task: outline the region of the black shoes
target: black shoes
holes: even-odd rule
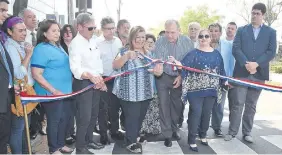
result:
[[[176,140],[180,140],[181,138],[179,133],[177,132],[173,132],[172,137],[176,139]]]
[[[193,148],[190,144],[189,146],[190,150],[195,151],[193,152],[198,152],[198,150],[197,146],[193,146]]]
[[[215,135],[218,137],[223,137],[223,133],[222,133],[221,129],[216,129],[218,130],[214,130]]]
[[[30,137],[32,140],[36,139],[36,138],[38,134],[38,132],[31,131],[30,133]]]
[[[71,136],[67,138],[66,137],[65,143],[68,145],[73,145],[71,144],[75,143],[75,139]]]
[[[172,140],[170,138],[166,138],[164,142],[164,145],[167,147],[171,147],[172,145]]]
[[[92,142],[88,144],[87,147],[93,149],[98,150],[104,148],[105,146],[99,143]]]
[[[94,154],[94,153],[90,151],[86,148],[78,149],[77,147],[76,152],[76,154]]]
[[[110,141],[109,141],[107,133],[105,134],[101,134],[100,138],[100,142],[103,146],[104,145],[110,144]]]
[[[131,144],[126,147],[128,151],[132,152],[130,153],[138,154],[142,154],[142,145],[137,143],[132,143],[134,144]]]
[[[122,132],[118,131],[115,133],[111,133],[111,138],[115,140],[124,140],[124,134]]]

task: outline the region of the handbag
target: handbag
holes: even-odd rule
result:
[[[22,106],[21,100],[19,95],[16,95],[15,98],[15,104],[11,104],[11,109],[12,113],[18,116],[19,117],[24,115],[23,104]],[[36,95],[36,93],[32,86],[28,84],[28,79],[27,75],[23,78],[25,79],[18,79],[14,78],[14,79],[18,85],[23,84],[24,90],[25,90],[27,95]],[[34,103],[33,102],[26,104],[26,106],[27,114],[31,113],[36,107],[38,104],[39,103]],[[17,51],[20,57],[21,61],[22,63],[23,61],[23,59],[19,51]]]

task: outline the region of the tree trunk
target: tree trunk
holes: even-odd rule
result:
[[[28,4],[28,0],[15,0],[13,7],[13,15],[18,16],[19,12],[26,8],[27,8]]]

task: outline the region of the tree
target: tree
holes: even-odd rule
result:
[[[269,26],[271,26],[277,19],[278,21],[278,17],[282,11],[282,1],[280,2],[278,2],[274,0],[267,0],[266,7],[267,7],[267,11],[265,15],[265,23]]]
[[[180,19],[180,26],[183,34],[187,34],[188,32],[188,24],[191,22],[196,22],[200,23],[202,28],[207,28],[209,24],[216,22],[218,22],[225,17],[221,16],[219,16],[215,10],[210,10],[207,5],[203,5],[201,6],[200,6],[195,9],[187,9],[184,13],[182,17]]]
[[[258,2],[260,2],[265,3],[267,11],[266,9],[265,19],[264,17],[265,23],[269,26],[271,26],[275,21],[279,19],[279,16],[282,11],[282,1],[280,0],[229,0],[230,4],[234,7],[238,8],[236,14],[238,15],[245,20],[246,24],[250,23],[251,21],[251,13],[252,5],[253,5]]]

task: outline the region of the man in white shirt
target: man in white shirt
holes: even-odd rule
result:
[[[106,92],[102,92],[100,104],[99,119],[100,138],[100,142],[105,145],[105,144],[109,143],[107,135],[107,113],[109,116],[109,120],[111,124],[110,127],[110,134],[113,139],[123,140],[123,135],[119,130],[118,132],[119,126],[119,114],[120,106],[118,98],[112,93],[112,89],[114,84],[114,78],[113,80],[106,82],[107,87],[108,91]],[[118,54],[121,47],[122,47],[122,43],[120,39],[114,36],[115,30],[115,24],[114,20],[110,17],[106,17],[101,20],[101,26],[102,34],[97,39],[97,46],[101,52],[101,56],[103,64],[103,78],[114,75],[115,72],[112,66],[113,61]]]
[[[36,33],[35,29],[37,25],[37,20],[36,16],[33,11],[28,9],[25,9],[21,11],[18,16],[22,18],[24,20],[24,24],[25,24],[27,29],[27,33],[25,41],[33,45],[34,46],[36,46],[37,39],[36,38]]]
[[[97,46],[95,41],[92,37],[96,26],[93,18],[90,14],[86,13],[82,13],[77,16],[77,28],[78,32],[76,36],[72,41],[70,45],[69,50],[70,67],[75,79],[73,83],[73,91],[77,91],[82,89],[92,84],[95,84],[95,87],[81,94],[76,97],[77,105],[77,117],[76,148],[76,154],[94,154],[87,149],[100,149],[104,147],[102,144],[96,143],[93,140],[93,133],[97,119],[99,111],[99,106],[101,91],[106,91],[106,85],[104,84],[102,76],[103,72],[103,67],[100,52]]]

